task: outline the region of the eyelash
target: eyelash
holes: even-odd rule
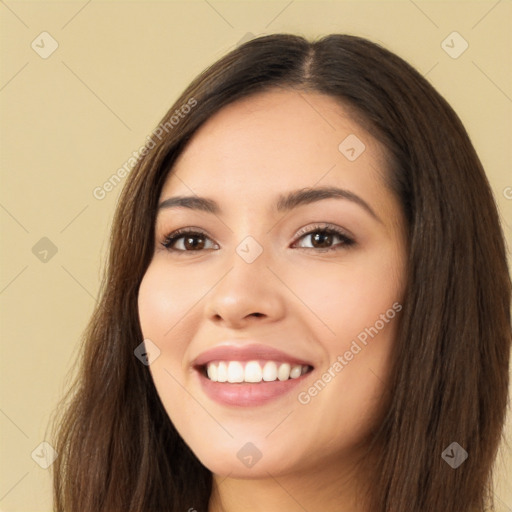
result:
[[[299,231],[295,236],[297,239],[316,233],[321,233],[338,236],[342,241],[341,243],[329,248],[299,247],[299,249],[312,250],[320,253],[340,250],[344,248],[346,249],[357,243],[343,231],[335,226],[328,224],[323,225],[316,225],[310,228],[305,228]],[[174,231],[163,238],[161,245],[170,252],[177,253],[187,253],[202,252],[202,250],[195,251],[193,250],[187,250],[175,249],[171,247],[176,241],[182,238],[186,235],[190,237],[197,237],[195,236],[210,238],[206,233],[201,230],[185,228]]]

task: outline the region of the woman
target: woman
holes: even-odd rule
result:
[[[417,71],[386,49],[356,36],[330,35],[312,43],[299,36],[278,34],[254,39],[229,53],[194,80],[153,132],[122,192],[113,225],[109,260],[99,302],[88,327],[81,370],[56,433],[55,506],[57,511],[286,511],[481,512],[492,505],[491,471],[502,432],[507,403],[510,342],[510,283],[501,228],[489,184],[467,134],[454,111]]]

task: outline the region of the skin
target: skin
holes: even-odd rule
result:
[[[336,373],[331,365],[351,347],[353,340],[403,298],[406,245],[403,214],[399,202],[386,184],[386,149],[349,116],[349,110],[328,95],[287,90],[272,90],[232,103],[210,118],[199,130],[177,160],[162,189],[160,201],[176,195],[197,195],[216,199],[223,211],[219,215],[182,208],[161,209],[156,220],[155,253],[139,289],[139,315],[142,333],[160,348],[160,355],[150,366],[151,374],[168,415],[187,444],[215,477],[209,512],[299,510],[358,512],[366,510],[356,492],[363,480],[354,467],[367,435],[378,425],[390,364],[390,354],[400,315],[387,322],[349,362]],[[228,407],[206,397],[190,364],[200,353],[232,338],[242,344],[250,338],[310,361],[314,369],[297,389],[266,404],[253,407]],[[353,200],[328,198],[280,214],[271,208],[277,195],[295,189],[332,185],[349,190],[369,203],[379,221]],[[336,235],[326,246],[336,248],[327,252],[309,235],[295,236],[301,228],[314,228],[317,223],[329,223],[348,231],[357,243],[346,247]],[[193,239],[205,248],[195,250],[178,239],[174,253],[161,245],[167,235],[179,228],[201,228],[208,237]],[[259,243],[263,251],[250,265],[236,253],[236,247],[249,235]],[[349,134],[356,134],[367,148],[352,162],[337,147]],[[305,405],[297,400],[330,368],[335,377]],[[236,453],[249,441],[261,451],[261,459],[250,468],[241,463]]]

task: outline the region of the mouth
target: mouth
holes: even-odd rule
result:
[[[263,405],[280,398],[290,400],[291,391],[309,378],[314,369],[313,365],[306,360],[300,359],[272,348],[259,345],[241,346],[223,345],[212,349],[204,353],[192,362],[192,367],[202,390],[208,398],[221,405],[233,407],[251,407]]]
[[[287,362],[256,360],[247,361],[230,361],[212,361],[204,365],[195,367],[203,376],[213,382],[226,383],[261,383],[265,382],[286,381],[290,379],[296,379],[312,371],[313,367],[306,364],[295,364],[292,362]]]

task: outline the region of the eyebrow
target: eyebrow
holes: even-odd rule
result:
[[[274,205],[274,209],[278,212],[286,212],[303,205],[310,204],[322,200],[334,198],[348,200],[360,206],[376,220],[381,223],[383,222],[368,203],[359,196],[348,190],[335,187],[318,187],[316,188],[306,188],[293,191],[279,195]],[[185,208],[202,211],[213,214],[218,215],[222,213],[220,206],[216,201],[210,198],[195,196],[176,196],[163,200],[158,207],[159,211],[170,208]]]

